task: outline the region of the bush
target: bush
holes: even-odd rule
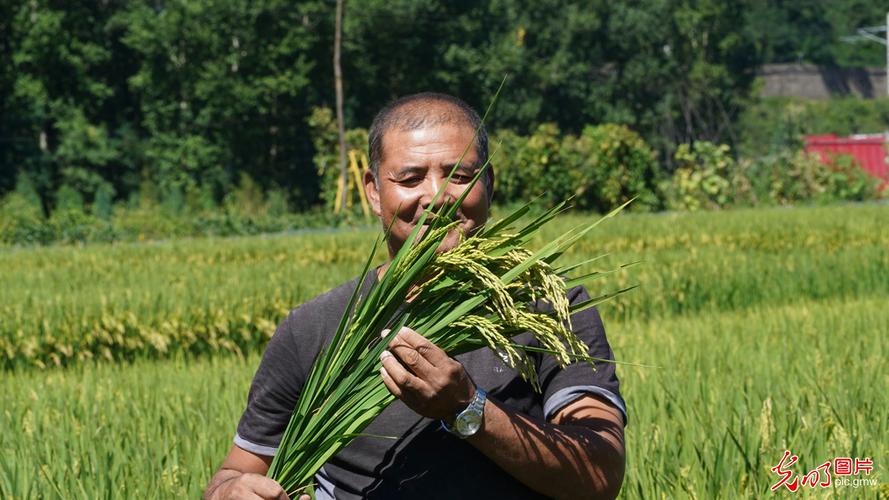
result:
[[[846,155],[836,155],[824,166],[826,171],[824,184],[826,188],[818,201],[825,203],[835,201],[863,201],[879,197],[879,188],[880,181],[868,174],[852,156]]]
[[[578,206],[605,212],[636,196],[636,200],[630,206],[631,210],[651,211],[660,208],[661,204],[656,191],[662,173],[652,150],[640,136],[625,126],[612,124],[606,124],[593,127],[586,127],[577,142],[578,152],[582,157],[583,173],[581,181],[577,188]]]
[[[0,203],[0,243],[24,245],[45,244],[51,242],[54,238],[53,232],[47,224],[41,208],[34,205],[34,200],[28,198],[17,192],[11,192]]]
[[[755,196],[754,202],[782,205],[790,205],[803,202],[826,203],[841,201],[859,201],[877,198],[879,194],[877,188],[879,181],[866,173],[850,155],[835,155],[827,163],[823,162],[817,154],[808,154],[802,151],[783,153],[766,157],[756,162],[747,162],[743,170],[743,175],[750,180]]]
[[[662,186],[669,208],[676,210],[720,209],[728,206],[734,202],[734,194],[732,190],[733,180],[736,174],[736,164],[727,145],[718,145],[705,141],[697,141],[693,145],[685,144],[680,145],[674,155],[677,167],[671,180]]]
[[[111,217],[113,209],[113,199],[115,191],[112,185],[106,182],[102,182],[97,188],[91,211],[93,215],[103,220],[109,220]]]
[[[540,196],[546,204],[557,203],[574,194],[575,178],[578,174],[562,159],[562,153],[566,152],[562,147],[563,140],[557,126],[553,124],[542,124],[528,137],[520,136],[511,131],[506,130],[499,132],[491,144],[502,144],[492,160],[495,170],[495,201],[501,203],[522,202]]]
[[[93,242],[109,242],[117,239],[115,230],[110,222],[102,220],[94,216],[85,214],[75,208],[65,208],[54,211],[48,222],[53,235],[53,241],[69,244]]]
[[[511,131],[502,131],[497,134],[495,142],[501,143],[501,151],[494,160],[497,183],[495,200],[501,203],[523,202],[541,195],[545,204],[554,204],[573,196],[577,208],[607,211],[636,196],[637,200],[630,208],[636,210],[652,210],[661,206],[656,190],[660,170],[650,147],[634,132],[623,126],[609,124],[586,128],[580,136],[562,135],[555,124],[542,124],[528,137],[520,136]]]
[[[70,186],[64,184],[58,188],[56,195],[56,210],[76,211],[83,212],[84,210],[84,202],[82,194]]]
[[[0,243],[19,245],[47,244],[52,242],[79,243],[98,241],[106,242],[117,239],[116,234],[110,222],[83,212],[82,198],[76,190],[64,185],[57,192],[57,202],[59,206],[47,220],[44,216],[42,209],[33,198],[28,198],[17,192],[10,193],[0,204]]]
[[[25,171],[20,171],[16,177],[15,192],[21,196],[25,202],[43,214],[42,206],[43,207],[42,201],[31,176]]]
[[[261,187],[246,173],[241,172],[238,186],[224,197],[223,205],[227,213],[256,215],[265,213],[266,209],[266,204],[265,195]]]
[[[283,189],[273,188],[267,192],[266,199],[266,206],[265,208],[268,215],[272,217],[281,217],[289,213],[289,206],[287,194]]]

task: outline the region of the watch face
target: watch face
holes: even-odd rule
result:
[[[475,434],[481,426],[482,420],[482,413],[477,411],[466,411],[457,417],[454,423],[454,429],[460,434],[464,436],[469,436]]]

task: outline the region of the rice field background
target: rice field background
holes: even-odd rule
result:
[[[601,267],[639,260],[643,263],[594,284],[604,290],[639,283],[639,288],[600,309],[617,358],[656,367],[619,367],[631,419],[627,431],[628,471],[622,494],[624,498],[765,497],[778,477],[769,470],[788,448],[800,457],[793,470],[800,475],[836,456],[872,457],[878,486],[806,489],[805,496],[889,498],[886,466],[889,430],[889,356],[884,341],[889,332],[889,205],[785,209],[763,209],[693,214],[625,215],[607,223],[578,245],[567,261],[607,252],[612,256]],[[302,234],[229,239],[176,240],[156,243],[0,250],[0,450],[0,498],[196,498],[228,449],[262,346],[289,308],[357,274],[376,231],[369,229],[351,232]],[[577,224],[581,214],[559,218],[557,225]],[[553,226],[541,239],[565,229]]]

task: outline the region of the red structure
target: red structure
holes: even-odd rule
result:
[[[864,134],[847,137],[838,137],[834,134],[826,134],[822,135],[809,135],[805,137],[805,152],[810,153],[818,153],[826,163],[833,154],[846,154],[854,157],[863,169],[875,177],[889,181],[889,167],[887,167],[886,143],[887,137],[883,134]]]

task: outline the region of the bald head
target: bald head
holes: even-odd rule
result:
[[[476,153],[481,164],[486,163],[488,156],[488,140],[487,133],[477,112],[462,100],[446,94],[426,92],[403,97],[385,106],[375,117],[370,129],[368,141],[368,154],[372,173],[377,179],[379,166],[385,155],[383,140],[386,133],[391,130],[409,131],[429,127],[448,125],[466,126],[474,131],[478,129],[475,143]]]

